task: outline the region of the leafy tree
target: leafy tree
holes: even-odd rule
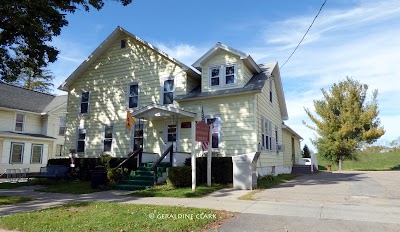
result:
[[[16,80],[22,69],[27,68],[40,75],[45,69],[49,63],[56,61],[59,51],[53,46],[49,45],[53,37],[60,35],[62,27],[67,26],[66,13],[73,13],[81,7],[88,12],[91,6],[99,11],[104,5],[104,0],[2,0],[0,6],[0,80],[7,82],[12,82]],[[121,2],[124,6],[130,4],[133,0],[112,0],[117,2]]]
[[[40,75],[36,75],[31,69],[26,68],[22,70],[22,71],[15,82],[12,84],[15,84],[22,87],[45,93],[51,93],[53,85],[52,81],[54,77],[52,72],[48,70],[43,70],[43,71]]]
[[[303,148],[302,157],[305,158],[311,158],[310,150],[309,149],[307,145],[305,144]]]
[[[306,113],[315,125],[310,125],[304,122],[307,127],[315,131],[319,136],[312,140],[320,155],[334,162],[339,162],[339,170],[341,170],[341,162],[345,157],[350,158],[354,156],[356,150],[364,144],[370,144],[378,139],[385,133],[384,129],[380,125],[378,105],[377,101],[378,91],[374,90],[372,95],[372,99],[369,103],[366,100],[368,85],[353,80],[348,77],[345,80],[333,85],[328,92],[322,88],[323,100],[314,100],[315,112],[319,117],[313,115],[309,109],[305,108]]]

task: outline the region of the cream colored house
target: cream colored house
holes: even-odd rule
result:
[[[142,146],[144,151],[143,162],[154,161],[168,147],[172,144],[176,155],[174,159],[175,165],[181,165],[186,158],[190,157],[191,147],[191,121],[198,121],[202,119],[202,106],[207,122],[213,124],[212,147],[214,156],[230,156],[257,151],[261,151],[261,157],[258,163],[258,171],[260,175],[290,173],[294,161],[301,153],[299,141],[300,137],[293,131],[286,128],[283,123],[288,117],[278,63],[272,62],[258,65],[249,55],[220,43],[218,43],[192,65],[188,66],[178,61],[136,36],[119,27],[66,79],[59,89],[68,92],[67,124],[65,146],[65,152],[75,148],[80,157],[95,157],[104,154],[123,157]],[[131,112],[136,121],[133,129],[129,132],[125,126],[127,111]],[[202,153],[201,144],[197,143],[196,152],[200,157]],[[292,137],[294,145],[291,144]]]
[[[67,96],[56,96],[42,93],[4,83],[0,83],[0,168],[1,174],[7,169],[12,169],[29,168],[31,172],[38,172],[42,166],[47,166],[47,160],[51,158],[62,157],[64,149],[63,147],[64,143],[65,123]]]

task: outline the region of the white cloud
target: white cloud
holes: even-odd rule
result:
[[[191,65],[193,63],[206,52],[208,52],[206,51],[212,47],[207,48],[197,47],[193,45],[186,44],[168,45],[167,45],[163,43],[157,43],[156,46],[157,47],[171,56],[187,65]]]

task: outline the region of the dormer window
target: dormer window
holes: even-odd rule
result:
[[[232,85],[236,84],[237,80],[236,75],[236,65],[220,65],[222,66],[213,67],[209,69],[209,82],[210,87],[217,86],[223,86]]]

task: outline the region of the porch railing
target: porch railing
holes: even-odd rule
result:
[[[157,184],[157,178],[158,180],[157,173],[157,168],[158,166],[167,155],[170,154],[170,163],[172,167],[173,157],[173,145],[171,144],[164,152],[161,156],[153,165],[150,169],[152,171],[154,171],[154,186],[158,185]]]
[[[142,154],[142,150],[143,152],[142,148],[138,149],[138,150],[128,153],[128,158],[121,162],[117,167],[117,168],[121,168],[121,171],[122,179],[124,179],[124,165],[125,163],[139,155],[140,157]]]

